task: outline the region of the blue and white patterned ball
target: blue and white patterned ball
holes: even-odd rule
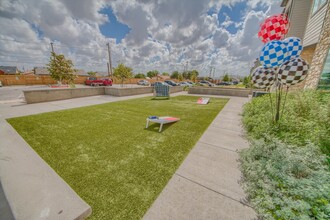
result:
[[[298,58],[301,53],[303,48],[302,45],[301,39],[300,39],[296,37],[290,37],[285,39],[282,41],[285,45],[286,43],[287,51],[287,57],[284,59],[287,61],[296,58]]]
[[[284,62],[286,57],[287,57],[287,49],[286,44],[285,44],[281,41],[275,40],[267,43],[266,43],[262,49],[260,56],[260,60],[261,64],[265,67],[278,67]]]

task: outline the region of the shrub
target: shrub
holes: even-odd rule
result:
[[[257,139],[270,135],[272,135],[289,144],[300,145],[304,145],[311,142],[320,147],[324,153],[330,154],[330,95],[315,91],[307,91],[309,92],[291,93],[288,94],[286,102],[286,106],[281,116],[280,121],[276,124],[272,122],[272,114],[269,95],[256,98],[245,106],[243,116],[243,123],[245,128],[250,136]],[[275,99],[274,95],[272,95],[273,102]]]
[[[254,99],[244,107],[243,118],[243,123],[251,142],[250,148],[240,152],[241,168],[244,176],[243,185],[248,195],[248,199],[263,219],[330,219],[330,178],[329,165],[325,153],[330,155],[330,93],[324,93],[316,91],[288,93],[285,108],[278,123],[274,123],[269,96],[263,96]],[[271,100],[275,100],[274,94]]]
[[[241,168],[244,175],[244,187],[249,196],[248,198],[262,218],[267,219],[330,219],[330,177],[325,155],[323,155],[318,147],[310,143],[305,146],[298,146],[288,145],[278,140],[271,137],[266,137],[265,141],[261,140],[257,141],[252,141],[250,148],[240,152],[241,160]]]

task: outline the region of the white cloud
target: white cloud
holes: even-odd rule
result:
[[[157,69],[161,72],[183,71],[183,66],[188,62],[190,69],[197,69],[201,74],[208,75],[210,65],[215,66],[218,75],[222,75],[224,71],[231,71],[240,75],[248,74],[247,67],[252,65],[262,45],[261,41],[257,38],[259,23],[268,15],[280,12],[279,3],[271,0],[249,0],[241,22],[235,23],[226,15],[226,21],[219,25],[217,13],[208,16],[207,12],[212,6],[218,12],[223,5],[232,6],[241,0],[210,1],[206,0],[193,1],[189,0],[132,0],[128,1],[120,0],[115,1],[105,0],[94,1],[84,0],[61,0],[57,1],[47,0],[43,1],[35,0],[1,0],[0,5],[0,24],[2,28],[0,34],[0,65],[13,64],[8,61],[17,61],[16,65],[23,66],[29,65],[33,67],[48,62],[50,49],[49,42],[55,41],[54,45],[56,52],[63,53],[73,60],[77,68],[86,68],[86,70],[105,70],[108,62],[106,43],[111,43],[113,65],[116,66],[120,61],[132,67],[135,72],[146,72],[153,69]],[[99,13],[103,7],[111,7],[118,21],[129,26],[130,31],[118,45],[115,39],[103,36],[98,27],[109,19],[106,15]],[[232,24],[239,29],[236,34],[230,34],[225,28]],[[254,10],[261,5],[269,10],[265,12]],[[2,56],[7,53],[7,57]],[[19,55],[25,59],[20,59]],[[32,60],[36,60],[35,65]]]

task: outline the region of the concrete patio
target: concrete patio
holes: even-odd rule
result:
[[[238,155],[235,151],[249,146],[242,136],[243,132],[240,123],[240,113],[243,105],[249,98],[229,97],[230,101],[219,114],[190,153],[146,214],[143,219],[255,219],[256,215],[253,209],[244,203],[245,195],[239,184],[241,174],[238,168]],[[134,96],[123,97],[103,96],[96,96],[28,105],[24,103],[12,102],[0,103],[0,176],[1,184],[12,213],[16,219],[85,219],[91,212],[90,206],[83,201],[32,149],[4,119],[14,117],[73,108],[141,97],[150,96],[150,94]],[[188,94],[181,92],[172,96]]]

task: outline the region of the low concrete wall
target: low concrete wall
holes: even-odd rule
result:
[[[183,91],[184,87],[182,86],[173,86],[175,87],[170,87],[170,93],[174,93]]]
[[[207,87],[192,87],[188,89],[188,94],[200,94],[215,95],[234,96],[243,97],[247,97],[252,94],[252,90],[250,89],[231,88],[225,88]]]
[[[105,95],[119,96],[119,97],[123,96],[127,96],[134,95],[143,94],[152,93],[153,91],[153,87],[147,86],[149,87],[145,87],[129,88],[114,88],[108,87],[104,88],[105,92]]]
[[[104,95],[104,88],[102,87],[98,87],[94,88],[78,88],[58,89],[53,89],[33,90],[23,91],[24,93],[25,99],[28,104],[33,103],[45,102],[52,101],[67,99],[83,97],[89,96]]]
[[[124,96],[137,95],[142,94],[153,93],[154,88],[149,86],[149,87],[124,88],[102,87],[80,88],[75,88],[61,89],[59,88],[53,89],[31,90],[23,91],[27,104],[35,103],[52,101],[90,96],[103,95],[120,96],[118,97]],[[180,92],[184,90],[182,86],[179,86],[170,88],[170,93]]]

